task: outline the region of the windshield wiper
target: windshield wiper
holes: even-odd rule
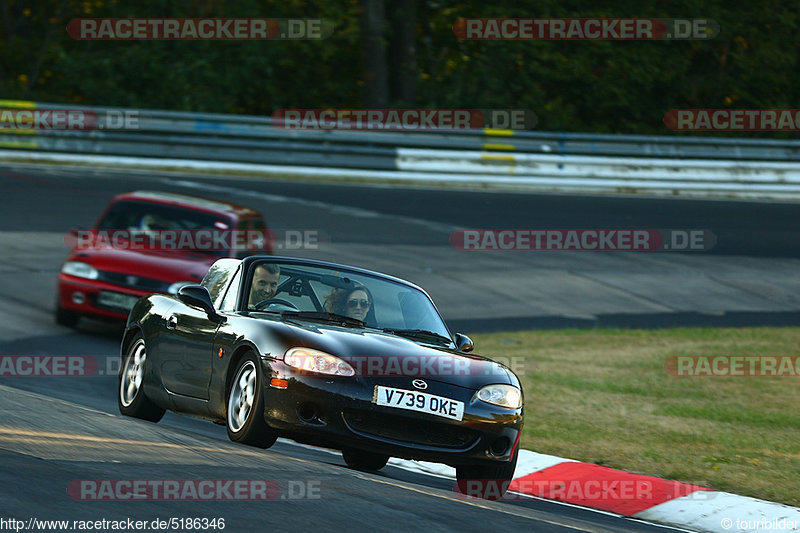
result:
[[[363,327],[365,325],[363,321],[335,313],[311,311],[284,311],[279,314],[283,317],[297,318],[311,320],[318,320],[327,322],[338,323],[344,325]]]
[[[453,342],[451,338],[444,336],[432,331],[421,329],[404,329],[382,328],[383,332],[404,336],[415,337],[422,337],[431,338],[451,344]]]

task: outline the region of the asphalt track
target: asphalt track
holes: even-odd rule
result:
[[[316,231],[321,237],[317,249],[286,250],[286,254],[330,259],[385,271],[418,282],[430,292],[446,319],[468,331],[560,324],[603,325],[616,315],[621,326],[709,321],[798,325],[798,274],[800,251],[800,205],[785,203],[563,196],[435,189],[397,189],[357,185],[218,179],[143,173],[9,166],[0,169],[0,355],[86,355],[98,359],[100,372],[95,376],[63,378],[0,377],[0,506],[2,518],[90,520],[129,518],[148,521],[178,517],[224,517],[227,531],[292,530],[302,528],[365,530],[483,531],[491,529],[542,531],[666,531],[663,527],[534,499],[498,502],[466,501],[454,493],[452,481],[388,467],[377,474],[346,469],[339,455],[282,442],[263,452],[229,443],[222,426],[169,413],[159,425],[119,417],[115,402],[115,365],[120,329],[112,325],[85,320],[77,331],[55,326],[51,320],[56,274],[66,254],[62,236],[71,227],[88,227],[113,194],[138,189],[156,189],[212,196],[260,209],[277,235],[286,230]],[[636,254],[547,252],[473,255],[451,249],[448,234],[460,228],[708,228],[720,238],[717,248],[701,254]],[[281,495],[269,502],[77,501],[66,492],[71,481],[83,479],[268,479],[277,482]],[[708,291],[688,308],[675,303],[686,299],[674,280],[694,277],[686,292]],[[298,497],[302,486],[316,496]],[[631,280],[621,289],[616,276]],[[526,298],[515,298],[515,293],[531,290]]]
[[[316,248],[280,249],[275,253],[324,259],[371,268],[411,280],[427,289],[453,329],[470,332],[516,329],[608,326],[629,327],[800,325],[800,203],[542,194],[256,180],[243,180],[141,171],[117,171],[17,165],[0,168],[3,214],[0,224],[0,244],[8,264],[34,262],[42,272],[55,272],[66,253],[62,235],[72,227],[88,227],[113,194],[141,188],[173,191],[214,197],[247,205],[262,211],[279,239],[288,232],[311,232],[319,239]],[[456,251],[448,240],[455,230],[478,229],[618,229],[705,230],[716,235],[716,245],[709,250],[692,252],[490,251]],[[31,302],[28,280],[20,280],[6,297]],[[51,306],[52,294],[36,293],[42,305]]]

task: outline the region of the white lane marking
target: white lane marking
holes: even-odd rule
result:
[[[449,233],[461,228],[456,226],[400,215],[392,215],[372,210],[312,200],[245,189],[219,186],[187,180],[181,180],[165,179],[165,183],[173,185],[211,192],[221,192],[280,203],[292,203],[306,207],[324,209],[337,216],[352,216],[364,218],[383,218],[411,224],[421,225],[431,230]]]

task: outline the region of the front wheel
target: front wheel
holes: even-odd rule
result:
[[[120,412],[124,415],[138,418],[154,422],[158,422],[165,415],[165,409],[158,406],[145,396],[143,388],[147,357],[144,339],[139,333],[130,343],[123,362],[118,382],[118,405]]]
[[[381,454],[353,449],[344,449],[342,452],[343,458],[348,466],[355,469],[364,470],[379,470],[387,464],[389,457],[388,455]]]
[[[263,389],[259,363],[253,354],[248,354],[239,362],[228,394],[226,423],[228,436],[232,441],[262,448],[269,448],[277,440],[277,433],[267,425],[264,419]]]
[[[512,462],[496,466],[492,465],[486,466],[458,466],[456,469],[457,485],[459,492],[468,496],[490,500],[500,499],[506,493],[515,473],[517,462],[518,450],[516,450]]]

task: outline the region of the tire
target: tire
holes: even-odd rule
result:
[[[158,422],[165,415],[165,409],[158,406],[146,397],[142,385],[144,379],[147,361],[147,357],[144,340],[140,333],[133,337],[128,347],[121,368],[118,381],[118,392],[117,397],[120,414],[154,422]]]
[[[249,353],[238,362],[227,398],[226,426],[228,435],[231,441],[262,448],[268,448],[273,445],[277,438],[277,432],[266,424],[264,417],[263,380],[259,362],[253,354]]]
[[[80,316],[76,313],[72,311],[67,310],[57,305],[54,317],[56,324],[71,328],[75,328],[77,326]]]
[[[342,453],[344,460],[349,467],[360,470],[379,470],[387,464],[389,456],[387,455],[352,449],[343,449]]]
[[[500,500],[506,492],[516,470],[518,450],[516,450],[512,462],[501,465],[480,466],[470,465],[456,467],[457,486],[460,493],[468,496],[489,500]]]

